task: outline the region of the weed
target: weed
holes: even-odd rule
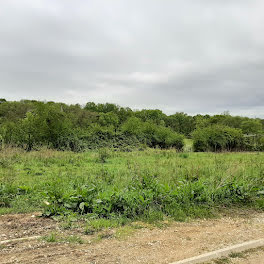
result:
[[[120,239],[125,239],[132,235],[136,230],[135,226],[131,225],[130,226],[126,226],[118,228],[115,233],[115,238]]]
[[[179,157],[186,159],[190,156],[186,153],[181,153],[180,152]]]
[[[107,160],[108,159],[111,157],[111,153],[109,149],[105,148],[100,148],[98,151],[98,161],[102,163],[105,163]]]
[[[84,240],[80,237],[76,235],[73,235],[69,236],[63,239],[67,242],[70,243],[74,243],[83,244],[84,242]]]
[[[70,221],[65,221],[61,223],[60,226],[62,229],[67,230],[72,228],[72,222]]]
[[[84,240],[80,237],[76,235],[72,235],[68,236],[65,237],[57,233],[53,232],[48,235],[43,237],[42,236],[42,241],[43,240],[50,243],[74,243],[83,244],[84,242]]]
[[[2,250],[6,248],[6,245],[0,245],[0,250]]]
[[[163,220],[168,218],[180,221],[196,218],[206,218],[214,216],[221,207],[235,207],[264,209],[264,184],[263,180],[264,162],[264,154],[246,153],[179,153],[172,150],[148,149],[144,151],[124,152],[112,152],[108,149],[103,149],[96,152],[78,153],[43,150],[36,152],[23,153],[12,150],[0,153],[0,159],[7,160],[9,165],[0,167],[0,213],[21,212],[28,212],[43,209],[43,216],[50,217],[56,217],[62,219],[83,217],[88,221],[84,231],[89,234],[113,227],[117,228],[130,221],[142,221],[153,224],[162,225]],[[67,229],[72,227],[72,219],[61,224],[63,228]],[[106,161],[111,157],[111,163]]]
[[[55,233],[53,232],[48,235],[43,237],[42,239],[47,242],[56,243],[54,242],[59,242],[58,235]]]
[[[220,258],[214,261],[215,264],[226,264],[230,263],[230,259],[225,257],[221,258]]]
[[[244,252],[233,252],[229,254],[229,257],[232,258],[245,258],[246,253]]]
[[[114,236],[109,232],[104,232],[100,234],[99,233],[98,238],[99,240],[104,239],[108,239]]]
[[[124,224],[125,223],[116,219],[112,219],[98,218],[100,219],[96,219],[88,220],[88,222],[85,228],[85,234],[90,235],[103,230],[106,229],[118,227]]]

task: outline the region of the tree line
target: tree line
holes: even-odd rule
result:
[[[191,116],[181,111],[170,116],[157,109],[153,110],[148,109],[136,110],[110,103],[100,104],[89,102],[84,106],[78,104],[72,105],[61,103],[31,100],[11,101],[0,99],[0,139],[2,146],[10,146],[21,147],[29,151],[44,146],[60,150],[82,151],[88,149],[95,149],[103,147],[109,147],[128,151],[134,148],[138,149],[146,147],[173,148],[180,150],[184,147],[184,138],[193,138],[194,151],[223,151],[264,150],[264,120],[259,118],[252,118],[237,116],[231,116],[228,112],[218,115],[199,115]]]

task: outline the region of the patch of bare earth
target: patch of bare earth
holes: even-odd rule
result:
[[[204,263],[205,264],[263,264],[264,262],[264,249],[262,246],[261,248],[257,248],[239,253],[235,255],[224,258],[214,260],[210,262]]]
[[[187,258],[235,244],[250,240],[264,238],[264,213],[251,213],[244,215],[223,216],[221,219],[202,220],[198,220],[187,223],[173,223],[169,227],[161,229],[157,228],[149,229],[146,228],[140,229],[128,237],[122,239],[110,238],[103,239],[97,242],[80,244],[54,243],[49,243],[39,240],[8,243],[4,246],[0,247],[0,263],[4,264],[11,263],[91,263],[149,263],[168,263]],[[19,215],[10,215],[0,216],[0,240],[31,236],[48,234],[53,230],[59,230],[58,223],[50,219],[38,218],[28,214],[23,214]],[[262,259],[263,254],[259,256],[255,256],[256,262],[237,262],[235,263],[264,263]],[[86,237],[80,229],[78,231],[85,241],[89,241],[90,237]],[[76,235],[76,230],[66,232],[74,232]]]
[[[57,223],[51,219],[45,218],[40,218],[40,213],[36,213],[34,214],[22,214],[4,215],[0,216],[0,241],[32,236],[40,235],[56,228]]]
[[[262,248],[255,251],[251,252],[250,252],[243,257],[244,258],[240,258],[232,259],[230,263],[231,264],[263,264],[264,262],[264,249]]]

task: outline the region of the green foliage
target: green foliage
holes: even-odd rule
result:
[[[166,124],[170,127],[176,132],[183,134],[187,136],[190,136],[192,131],[195,129],[195,125],[194,118],[184,113],[176,113],[176,114],[168,116],[166,120]]]
[[[99,119],[99,123],[100,125],[112,128],[116,131],[117,128],[119,123],[119,119],[117,115],[117,114],[110,112],[106,113],[101,113]]]
[[[76,235],[71,235],[63,239],[64,240],[69,243],[82,244],[84,243],[84,240],[80,237]]]
[[[170,128],[159,126],[155,126],[152,134],[149,134],[147,129],[146,133],[146,137],[150,137],[148,136],[150,135],[151,146],[157,146],[164,149],[172,147],[177,149],[180,150],[183,148],[184,144],[183,140],[184,138],[183,136],[177,133],[172,131]]]
[[[190,180],[181,179],[175,187],[175,185],[161,183],[157,176],[146,173],[141,173],[140,176],[136,175],[122,188],[116,188],[103,180],[96,183],[91,182],[70,194],[57,196],[53,194],[48,197],[50,204],[45,210],[53,214],[67,213],[67,210],[84,214],[92,214],[98,217],[109,219],[120,216],[132,219],[147,219],[149,222],[152,219],[160,220],[166,215],[179,220],[185,219],[186,217],[205,216],[209,214],[208,208],[213,204],[231,204],[229,203],[249,204],[253,201],[251,196],[257,194],[255,189],[236,178],[230,179],[223,184],[219,185],[209,181],[205,178]],[[181,155],[184,159],[189,156]],[[94,226],[89,232],[96,229]]]
[[[129,152],[112,152],[105,163],[98,162],[98,152],[78,153],[45,150],[20,153],[12,150],[0,154],[0,212],[17,212],[43,210],[43,215],[47,217],[58,215],[66,216],[79,215],[87,217],[87,232],[103,228],[122,224],[130,219],[150,222],[161,220],[165,217],[170,217],[181,221],[187,218],[211,216],[213,209],[223,205],[228,206],[236,205],[250,206],[263,209],[264,192],[263,171],[263,153],[253,154],[227,153],[223,154],[201,153],[178,153],[174,150],[153,150],[149,149],[145,151]],[[104,220],[97,222],[100,218]]]
[[[121,128],[122,132],[129,135],[142,136],[143,132],[142,130],[143,126],[143,123],[139,118],[135,117],[131,117],[123,124]]]
[[[260,151],[264,151],[264,136],[260,136],[259,139],[259,141],[257,145],[258,146],[258,150]]]
[[[108,160],[107,159],[111,157],[111,153],[109,149],[105,148],[102,148],[98,150],[98,161],[102,163],[104,163]]]
[[[241,129],[242,129],[244,134],[257,134],[261,133],[262,129],[262,125],[260,121],[258,120],[246,120],[241,123]]]
[[[127,220],[123,218],[116,218],[108,219],[104,218],[100,218],[98,219],[88,219],[85,229],[85,234],[90,235],[100,231],[104,229],[115,228],[122,226],[127,222]]]
[[[260,139],[263,134],[264,121],[258,118],[252,119],[246,117],[232,116],[227,112],[215,116],[203,115],[190,116],[185,113],[179,112],[168,116],[160,110],[145,109],[141,110],[133,111],[129,108],[125,108],[111,103],[99,104],[89,102],[83,107],[79,105],[69,105],[61,103],[47,102],[43,102],[32,100],[22,100],[19,102],[11,102],[1,99],[0,102],[0,138],[1,148],[10,146],[22,148],[29,151],[33,150],[37,150],[43,147],[66,151],[81,152],[90,149],[95,149],[108,147],[124,151],[129,151],[137,149],[141,149],[147,146],[154,148],[158,147],[163,149],[170,148],[182,149],[183,144],[182,140],[183,136],[190,138],[194,130],[206,129],[212,126],[227,127],[235,129],[242,129],[243,133],[247,135],[245,142],[245,150],[259,151],[264,149]],[[205,150],[212,149],[204,141],[206,136],[201,136],[197,145],[197,149]],[[215,145],[217,149],[221,149],[228,136],[215,133],[215,137],[218,137],[219,142]],[[229,131],[228,134],[235,134]]]
[[[43,237],[43,240],[47,242],[52,243],[59,242],[58,235],[57,234],[53,232],[54,233],[50,233],[49,235]]]
[[[194,151],[234,151],[245,150],[244,137],[242,131],[238,129],[222,126],[216,125],[208,127],[195,130],[192,135],[193,141]]]
[[[135,115],[138,119],[139,118],[144,122],[150,121],[151,122],[158,125],[162,125],[163,124],[165,119],[166,119],[166,115],[160,110],[156,109],[157,110],[149,110],[143,109],[145,110],[137,111],[136,110]]]
[[[48,235],[42,237],[43,240],[49,243],[63,243],[67,242],[68,243],[83,244],[84,242],[84,240],[80,237],[76,235],[64,236],[63,236],[60,234],[53,232]]]

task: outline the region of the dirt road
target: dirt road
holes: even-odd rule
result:
[[[41,240],[13,242],[0,246],[0,263],[4,264],[15,263],[36,263],[40,264],[45,263],[103,263],[123,263],[127,264],[140,263],[169,263],[235,244],[250,240],[264,238],[264,213],[248,212],[245,214],[224,216],[220,219],[204,220],[198,220],[187,223],[173,223],[165,228],[144,228],[138,229],[121,237],[115,236],[115,230],[109,230],[107,235],[102,235],[100,240],[96,240],[94,236],[85,236],[82,230],[63,230],[58,222],[50,219],[40,218],[36,217],[31,214],[11,215],[0,216],[0,242],[9,239],[39,235],[43,236],[49,234],[54,230],[59,233],[64,235],[79,234],[86,243],[81,244],[73,243],[52,243]],[[264,252],[261,248],[259,251],[249,253],[246,258],[233,258],[230,263],[250,264],[264,264]]]

